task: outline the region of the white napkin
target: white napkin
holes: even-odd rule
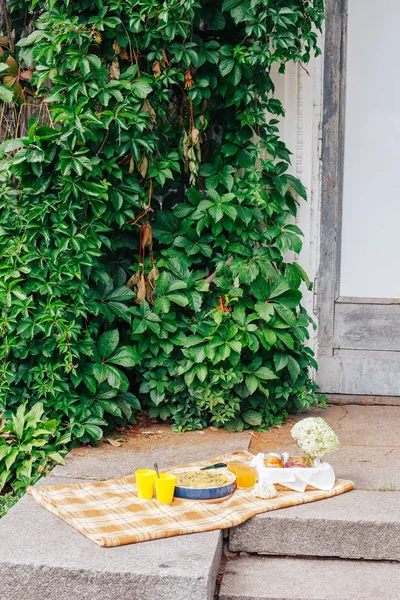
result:
[[[335,474],[333,468],[327,463],[321,463],[318,467],[312,468],[267,468],[264,464],[264,453],[259,453],[252,461],[252,466],[256,467],[258,475],[259,481],[264,481],[269,483],[280,484],[295,491],[304,492],[308,484],[320,490],[329,491],[334,487],[335,481]]]

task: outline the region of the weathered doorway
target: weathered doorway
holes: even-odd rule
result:
[[[321,247],[320,266],[317,281],[317,304],[319,325],[318,354],[320,367],[317,379],[324,393],[349,395],[400,396],[400,271],[398,264],[400,253],[400,196],[398,175],[400,170],[400,66],[397,49],[398,40],[397,27],[400,17],[400,3],[396,0],[381,0],[378,11],[376,0],[328,0],[325,45],[323,126],[321,221]]]

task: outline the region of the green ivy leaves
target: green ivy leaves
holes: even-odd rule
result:
[[[159,324],[161,321],[160,317],[150,309],[149,304],[144,300],[141,304],[139,308],[132,308],[131,311],[134,317],[132,325],[132,333],[136,335],[140,335],[144,333],[148,330],[158,335],[160,331],[160,326]]]
[[[56,435],[67,430],[79,444],[101,439],[105,428],[135,421],[135,413],[143,407],[154,417],[171,420],[176,430],[195,429],[211,424],[230,429],[264,428],[281,422],[289,410],[316,402],[316,388],[310,372],[316,366],[311,351],[305,346],[311,321],[301,306],[302,292],[312,284],[298,262],[286,262],[287,251],[299,253],[303,236],[294,222],[299,200],[306,198],[306,189],[290,172],[290,153],[279,136],[279,119],[284,118],[284,107],[274,95],[271,68],[276,62],[282,70],[290,60],[306,62],[313,51],[318,52],[316,32],[323,20],[323,2],[316,0],[305,10],[303,0],[222,0],[210,1],[181,0],[163,4],[141,0],[94,3],[49,2],[40,13],[28,9],[29,36],[19,14],[26,4],[15,0],[11,15],[15,52],[3,44],[5,68],[0,67],[0,98],[7,110],[25,114],[24,98],[35,98],[38,108],[32,121],[21,126],[26,135],[15,140],[13,134],[0,145],[0,276],[0,411],[7,411],[16,437],[21,434],[19,406],[43,404],[42,420]],[[40,461],[20,462],[14,446],[1,458],[11,481],[17,472],[23,483],[34,477]],[[59,452],[59,447],[43,433],[45,452]],[[142,285],[125,286],[132,276],[140,279]],[[153,234],[143,239],[143,226]],[[37,422],[39,432],[47,427]]]
[[[205,164],[201,166],[199,171],[199,175],[206,178],[207,186],[213,190],[213,189],[217,188],[218,184],[222,183],[228,191],[231,191],[234,181],[232,174],[234,172],[234,168],[229,165],[222,165],[222,160],[217,158],[214,164]]]
[[[94,356],[98,360],[93,365],[93,374],[98,383],[101,384],[106,381],[113,388],[117,388],[124,392],[128,391],[129,385],[127,377],[122,371],[114,366],[115,365],[127,368],[135,366],[139,361],[139,357],[136,350],[130,346],[119,346],[119,330],[112,330],[104,333],[99,337],[97,351]]]
[[[189,302],[186,296],[181,293],[177,293],[178,291],[186,289],[187,285],[185,281],[177,280],[171,280],[167,272],[163,271],[157,280],[155,292],[156,298],[155,305],[155,309],[163,313],[168,313],[171,306],[171,302],[183,307],[188,305]]]
[[[12,90],[3,85],[0,85],[0,100],[7,103],[11,103],[14,97],[14,94]]]

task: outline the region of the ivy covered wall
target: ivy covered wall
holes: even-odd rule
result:
[[[57,420],[58,431],[82,442],[100,439],[105,427],[131,419],[143,407],[153,416],[172,420],[176,429],[195,429],[211,424],[234,430],[280,424],[289,412],[319,400],[309,370],[316,364],[307,343],[310,318],[302,307],[300,284],[311,285],[303,268],[284,259],[286,251],[301,252],[302,233],[292,220],[307,193],[300,181],[288,173],[291,153],[279,137],[278,124],[285,114],[281,102],[275,98],[270,68],[277,62],[282,73],[289,61],[307,62],[317,49],[317,32],[323,21],[323,0],[82,0],[12,1],[2,27],[0,97],[3,103],[0,178],[0,360],[0,409],[10,415],[22,404],[42,403],[47,417]]]

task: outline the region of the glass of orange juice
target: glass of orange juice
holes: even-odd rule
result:
[[[257,472],[255,468],[247,464],[243,463],[239,463],[236,467],[236,483],[239,488],[250,488],[254,486],[256,482],[257,478]]]
[[[143,499],[152,499],[154,494],[154,490],[155,482],[157,475],[155,470],[146,469],[142,469],[135,472],[138,498]]]
[[[159,477],[160,478],[156,477],[155,484],[157,501],[161,503],[167,504],[171,504],[173,500],[176,481],[176,476],[172,474],[161,473]]]
[[[235,475],[238,467],[239,465],[239,467],[244,464],[239,461],[233,461],[227,463],[227,469]]]

